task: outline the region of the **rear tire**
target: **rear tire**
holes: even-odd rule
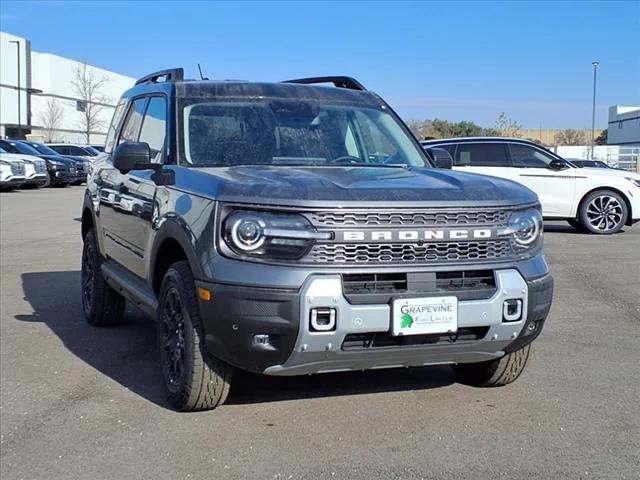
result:
[[[530,343],[522,348],[513,352],[509,353],[498,359],[486,362],[453,365],[452,368],[461,383],[481,387],[497,387],[506,385],[512,383],[521,375],[525,368],[530,354]]]
[[[83,311],[88,324],[95,326],[108,326],[121,323],[123,317],[125,305],[125,299],[106,283],[101,270],[103,259],[98,250],[94,231],[92,228],[85,236],[82,257],[81,282]]]
[[[157,317],[157,335],[164,381],[169,403],[178,411],[196,411],[213,409],[224,403],[229,393],[232,369],[228,364],[211,356],[206,350],[204,342],[205,337],[196,294],[196,287],[188,262],[180,261],[171,265],[164,277],[160,292]]]
[[[628,210],[625,200],[616,192],[609,190],[598,190],[587,195],[581,203],[579,211],[579,219],[582,227],[590,233],[603,235],[616,233],[622,229],[626,223],[628,214]]]

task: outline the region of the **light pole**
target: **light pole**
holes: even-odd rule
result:
[[[596,61],[592,62],[593,70],[593,89],[592,112],[591,140],[591,160],[595,159],[594,158],[595,140],[595,121],[596,99],[596,87],[597,73],[597,69],[599,62]]]
[[[22,136],[21,115],[21,86],[20,75],[21,71],[20,52],[20,42],[16,40],[8,41],[11,43],[15,43],[17,47],[17,75],[18,107],[18,137],[20,140]]]

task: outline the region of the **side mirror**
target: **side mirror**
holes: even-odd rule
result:
[[[148,144],[144,142],[124,142],[117,146],[112,155],[112,160],[114,167],[124,174],[132,170],[156,169],[156,166],[161,168],[161,165],[150,163],[150,149]]]
[[[549,163],[548,168],[552,170],[562,170],[569,167],[565,161],[554,159]]]
[[[442,148],[438,148],[434,147],[429,149],[428,150],[434,160],[436,168],[445,169],[452,169],[453,165],[453,159],[448,151]]]

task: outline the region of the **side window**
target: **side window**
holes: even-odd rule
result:
[[[146,97],[144,98],[140,98],[134,101],[125,120],[121,134],[118,142],[119,144],[128,141],[137,142],[147,99]]]
[[[53,148],[53,149],[62,155],[66,155],[70,154],[67,146],[56,146],[51,148]]]
[[[163,97],[151,97],[149,102],[143,122],[140,134],[139,141],[148,143],[150,148],[152,162],[161,163],[166,131],[166,99]]]
[[[126,104],[126,101],[122,100],[117,106],[115,110],[108,130],[107,135],[105,142],[105,152],[111,153],[115,144],[115,139],[117,131],[117,128],[124,113]]]
[[[455,166],[467,166],[506,167],[510,166],[506,152],[506,148],[503,144],[495,143],[466,143],[459,144],[456,152],[455,161]]]
[[[520,144],[509,144],[510,153],[514,167],[529,168],[547,168],[549,164],[555,158],[533,147]]]
[[[88,154],[82,148],[75,146],[69,146],[68,149],[70,155],[79,156],[85,156]]]

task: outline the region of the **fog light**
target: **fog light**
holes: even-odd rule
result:
[[[504,302],[503,307],[503,322],[512,322],[519,321],[522,317],[522,300],[518,299],[509,299]]]
[[[328,332],[336,329],[336,321],[337,313],[335,308],[312,308],[310,312],[310,331],[315,332]]]

